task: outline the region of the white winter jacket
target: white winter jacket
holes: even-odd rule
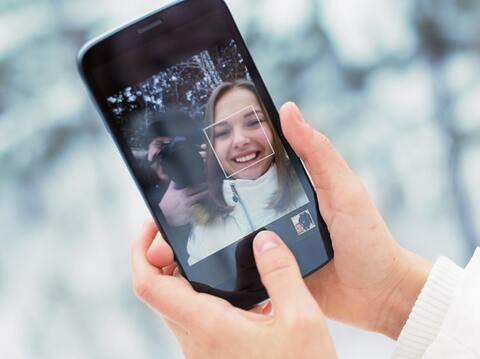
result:
[[[449,260],[443,257],[437,260],[422,291],[398,340],[398,346],[393,357],[397,359],[411,359],[415,358],[432,359],[480,359],[480,249],[477,249],[466,268],[462,269]]]
[[[287,208],[280,212],[269,206],[269,202],[278,189],[278,181],[276,165],[274,163],[265,174],[255,180],[237,179],[223,181],[223,193],[226,204],[234,208],[231,212],[211,224],[202,225],[194,223],[187,244],[187,251],[189,255],[188,262],[191,265],[237,241],[252,232],[278,219],[284,215],[308,203],[308,199],[303,190],[296,191],[297,195]],[[294,187],[302,189],[300,183]],[[299,181],[295,174],[294,178]]]

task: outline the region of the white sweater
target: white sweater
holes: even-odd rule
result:
[[[392,358],[397,359],[412,359],[416,358],[431,359],[480,359],[480,247],[475,252],[466,268],[462,269],[446,258],[439,258],[434,265],[431,273],[415,304],[407,322],[400,335],[397,348]]]
[[[298,191],[297,195],[285,210],[278,212],[268,204],[278,189],[278,179],[276,166],[272,165],[267,172],[255,180],[238,179],[234,180],[224,180],[223,185],[223,194],[226,204],[233,207],[233,211],[211,224],[203,225],[194,223],[187,245],[187,251],[189,255],[188,262],[191,265],[237,241],[252,232],[278,219],[284,215],[308,203],[308,199],[303,190]],[[299,182],[297,188],[302,188]]]

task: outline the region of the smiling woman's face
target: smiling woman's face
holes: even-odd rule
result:
[[[215,106],[215,125],[213,126],[214,148],[220,162],[226,173],[237,179],[256,179],[265,173],[273,162],[272,139],[272,132],[255,94],[245,88],[239,87],[230,90],[221,96]]]

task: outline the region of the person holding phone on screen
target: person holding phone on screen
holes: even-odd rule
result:
[[[204,162],[206,145],[195,139],[191,140],[192,137],[198,137],[192,129],[194,122],[188,115],[179,111],[155,112],[146,130],[146,159],[149,167],[157,178],[159,185],[155,186],[154,190],[158,199],[158,206],[169,224],[174,227],[186,226],[191,224],[193,206],[207,195],[207,188],[201,175],[190,178],[184,176],[181,167],[192,167],[184,160],[196,162]],[[189,141],[194,143],[189,152],[183,145]],[[202,164],[199,172],[205,172]],[[177,161],[173,166],[168,164]]]
[[[274,130],[265,108],[257,93],[255,86],[247,80],[238,80],[234,82],[225,82],[214,90],[208,101],[205,115],[207,126],[205,130],[209,143],[206,156],[206,167],[208,190],[208,197],[194,208],[193,212],[192,231],[188,239],[187,250],[189,255],[188,262],[191,265],[305,204],[308,200],[298,179],[290,164],[280,140]]]

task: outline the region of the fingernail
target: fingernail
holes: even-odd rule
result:
[[[303,123],[304,122],[304,118],[303,115],[300,110],[296,104],[297,103],[291,102],[290,105],[295,115],[296,120]]]
[[[261,233],[255,238],[254,242],[254,246],[256,251],[260,253],[262,253],[266,252],[271,249],[275,248],[279,246],[278,240],[275,235],[273,235],[266,233]]]

